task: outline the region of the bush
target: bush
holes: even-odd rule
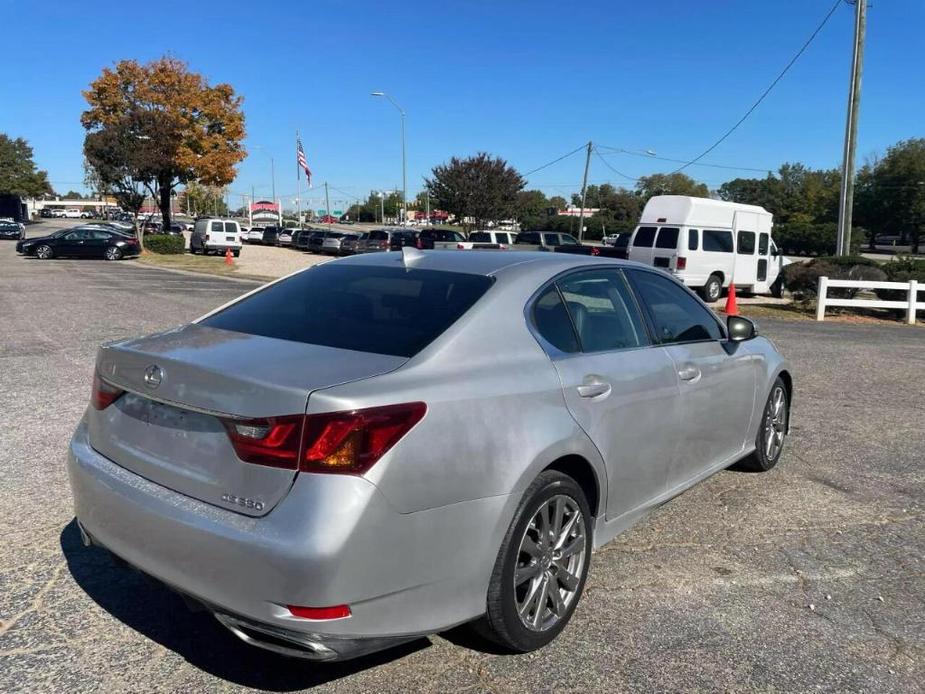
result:
[[[925,259],[916,259],[908,257],[900,257],[882,266],[888,281],[897,282],[908,282],[914,279],[920,283],[920,289],[925,287]],[[892,301],[903,301],[907,299],[908,292],[900,289],[876,289],[876,294],[881,300]],[[921,297],[921,290],[919,296]]]
[[[831,279],[849,279],[863,281],[886,281],[887,275],[875,261],[858,256],[845,256],[841,257],[823,256],[806,262],[790,264],[783,269],[784,285],[799,299],[808,299],[816,296],[819,277],[825,276]],[[830,288],[827,294],[834,298],[853,298],[860,290],[849,288]]]
[[[783,279],[784,285],[798,300],[805,300],[816,296],[819,277],[823,276],[832,277],[836,276],[840,271],[836,266],[823,261],[809,261],[789,264],[783,268]]]
[[[153,234],[145,237],[144,244],[145,249],[153,253],[162,254],[183,254],[185,251],[185,238],[181,235],[157,234]]]

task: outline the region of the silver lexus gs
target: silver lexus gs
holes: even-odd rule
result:
[[[787,430],[792,381],[788,364],[747,318],[729,317],[724,325],[694,294],[661,270],[626,262],[553,253],[405,251],[364,255],[320,265],[267,285],[180,328],[99,348],[91,402],[70,443],[68,467],[82,537],[199,603],[243,641],[278,652],[322,661],[348,658],[467,622],[509,650],[521,652],[543,647],[566,626],[582,594],[593,552],[652,509],[727,466],[768,471],[779,459]]]

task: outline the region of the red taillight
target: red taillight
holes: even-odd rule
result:
[[[424,245],[422,240],[418,239],[417,239],[415,243],[416,248],[420,250],[424,250]]]
[[[390,448],[421,420],[426,412],[426,404],[422,402],[410,403],[350,411],[308,415],[300,415],[248,420],[222,420],[238,457],[244,462],[309,472],[362,474],[369,470]]]
[[[348,605],[340,605],[320,608],[288,605],[287,608],[293,616],[313,620],[329,620],[346,618],[351,616],[351,611]]]
[[[458,243],[457,245],[457,249],[460,250],[466,249],[462,243]]]
[[[600,255],[600,251],[597,247],[593,247],[591,251],[591,255],[594,256],[598,256]]]
[[[678,270],[682,270],[686,269],[686,257],[678,257],[676,261],[676,269]]]
[[[124,390],[112,385],[100,378],[98,373],[94,371],[93,383],[91,397],[91,405],[98,410],[104,410],[115,401],[124,394]]]

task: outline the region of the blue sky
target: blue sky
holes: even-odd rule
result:
[[[740,117],[802,44],[832,5],[832,0],[588,1],[575,3],[468,0],[388,3],[367,1],[175,2],[168,0],[145,6],[105,1],[85,3],[0,0],[0,7],[7,19],[0,96],[0,132],[27,138],[58,192],[80,187],[82,168],[81,90],[106,66],[126,57],[146,61],[169,52],[214,82],[228,82],[243,96],[251,154],[241,165],[232,192],[270,196],[270,154],[275,158],[277,193],[288,203],[296,191],[294,133],[299,128],[317,186],[326,179],[341,192],[332,192],[332,203],[376,189],[401,186],[399,115],[386,101],[368,96],[373,89],[389,92],[407,111],[408,187],[412,195],[433,166],[452,156],[485,151],[504,157],[525,173],[588,141],[683,160],[697,155]],[[796,65],[746,123],[704,161],[774,170],[785,160],[826,168],[840,164],[854,9],[844,3]],[[870,8],[858,151],[859,160],[903,138],[925,136],[925,53],[921,48],[925,3],[920,0],[879,0]],[[583,158],[578,154],[529,178],[529,186],[566,196],[580,187]],[[671,163],[613,153],[610,164],[632,177],[672,169]],[[715,187],[737,171],[692,167],[687,172]],[[631,185],[593,158],[590,181]]]

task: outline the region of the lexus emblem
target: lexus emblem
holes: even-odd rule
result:
[[[145,385],[152,389],[156,388],[161,384],[163,377],[163,370],[158,366],[152,364],[145,369],[144,378]]]

